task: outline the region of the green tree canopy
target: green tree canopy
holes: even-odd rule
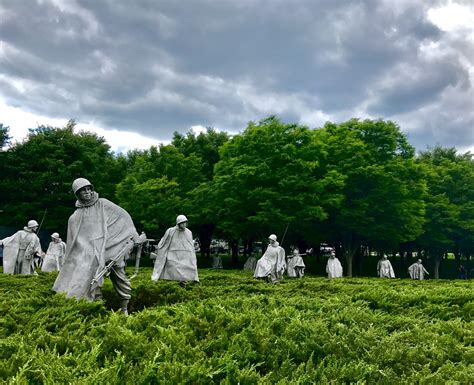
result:
[[[409,144],[397,125],[389,121],[378,121],[353,119],[340,124],[327,123],[324,128],[325,138],[328,153],[326,166],[328,171],[336,172],[345,180],[341,192],[344,198],[339,206],[329,210],[329,216],[322,226],[328,230],[328,237],[333,238],[335,242],[341,244],[346,262],[346,273],[352,276],[352,258],[362,244],[372,245],[382,250],[396,247],[399,243],[415,239],[421,232],[424,219],[424,204],[423,197],[426,187],[421,168],[415,161],[413,148]]]
[[[439,269],[442,257],[447,251],[454,251],[459,258],[459,253],[468,256],[472,254],[474,246],[474,161],[471,153],[458,154],[455,148],[443,148],[438,146],[430,150],[420,153],[419,162],[425,168],[425,178],[428,184],[428,193],[425,198],[426,204],[426,222],[423,229],[423,233],[417,241],[418,245],[425,250],[435,260],[435,278],[439,278]]]
[[[311,223],[324,219],[327,215],[324,206],[338,200],[337,193],[333,194],[334,186],[338,186],[341,182],[337,175],[326,174],[320,165],[321,158],[325,157],[325,147],[315,132],[305,127],[294,124],[284,124],[274,116],[256,123],[251,122],[243,133],[234,137],[222,147],[221,160],[216,164],[214,180],[211,196],[217,209],[217,221],[220,231],[230,237],[245,239],[259,237],[266,237],[271,233],[275,233],[281,237],[288,223],[290,223],[292,232],[311,237]]]
[[[104,139],[94,134],[86,132],[75,132],[75,121],[70,121],[65,128],[55,128],[47,126],[42,126],[32,130],[23,142],[14,145],[2,154],[4,160],[0,166],[0,188],[1,193],[0,206],[3,211],[0,216],[0,223],[4,225],[22,226],[30,219],[40,220],[45,217],[43,228],[64,232],[67,226],[67,219],[74,209],[75,198],[71,189],[71,182],[78,177],[84,177],[89,179],[101,196],[114,199],[116,180],[121,178],[122,171]]]

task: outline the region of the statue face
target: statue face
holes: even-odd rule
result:
[[[93,191],[91,186],[86,186],[82,188],[77,192],[78,198],[82,201],[87,201],[91,199],[92,195],[92,191]]]
[[[178,228],[182,231],[187,228],[187,222],[182,222],[178,224]]]

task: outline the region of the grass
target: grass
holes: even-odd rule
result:
[[[5,383],[34,384],[66,383],[79,384],[207,384],[211,383],[238,384],[385,383],[417,384],[474,383],[474,298],[472,281],[454,281],[440,280],[420,281],[361,278],[330,280],[319,277],[306,277],[301,280],[286,280],[278,285],[271,285],[254,279],[246,272],[200,270],[201,283],[182,286],[175,282],[154,282],[150,281],[151,269],[146,268],[132,281],[133,295],[128,319],[108,309],[118,309],[117,299],[109,279],[103,289],[105,302],[89,303],[54,294],[50,289],[56,275],[41,273],[38,277],[0,275],[0,380]]]

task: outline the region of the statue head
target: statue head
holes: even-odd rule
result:
[[[270,242],[270,244],[274,245],[273,244],[277,241],[277,236],[275,234],[271,234],[268,238]]]
[[[187,218],[185,215],[178,215],[177,219],[176,220],[176,224],[180,230],[184,230],[187,226],[188,219]]]
[[[27,228],[35,232],[36,232],[39,226],[37,221],[35,220],[29,220],[27,226]]]
[[[90,200],[91,199],[93,195],[92,194],[94,190],[94,186],[87,179],[83,178],[78,178],[74,180],[72,185],[72,189],[74,193],[80,201],[86,202]]]

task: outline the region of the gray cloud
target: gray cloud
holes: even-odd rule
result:
[[[473,92],[469,72],[474,66],[468,34],[443,32],[427,19],[427,9],[444,2],[388,2],[369,0],[363,2],[305,1],[188,1],[185,5],[174,1],[60,1],[4,0],[0,6],[0,34],[4,49],[0,58],[0,84],[2,96],[8,103],[42,115],[96,122],[106,127],[134,131],[162,140],[169,140],[174,130],[187,131],[191,125],[200,125],[235,131],[243,129],[249,120],[257,120],[272,114],[314,126],[321,125],[325,117],[338,121],[353,117],[379,117],[397,120],[419,149],[440,142],[444,145],[474,144],[472,133]]]

